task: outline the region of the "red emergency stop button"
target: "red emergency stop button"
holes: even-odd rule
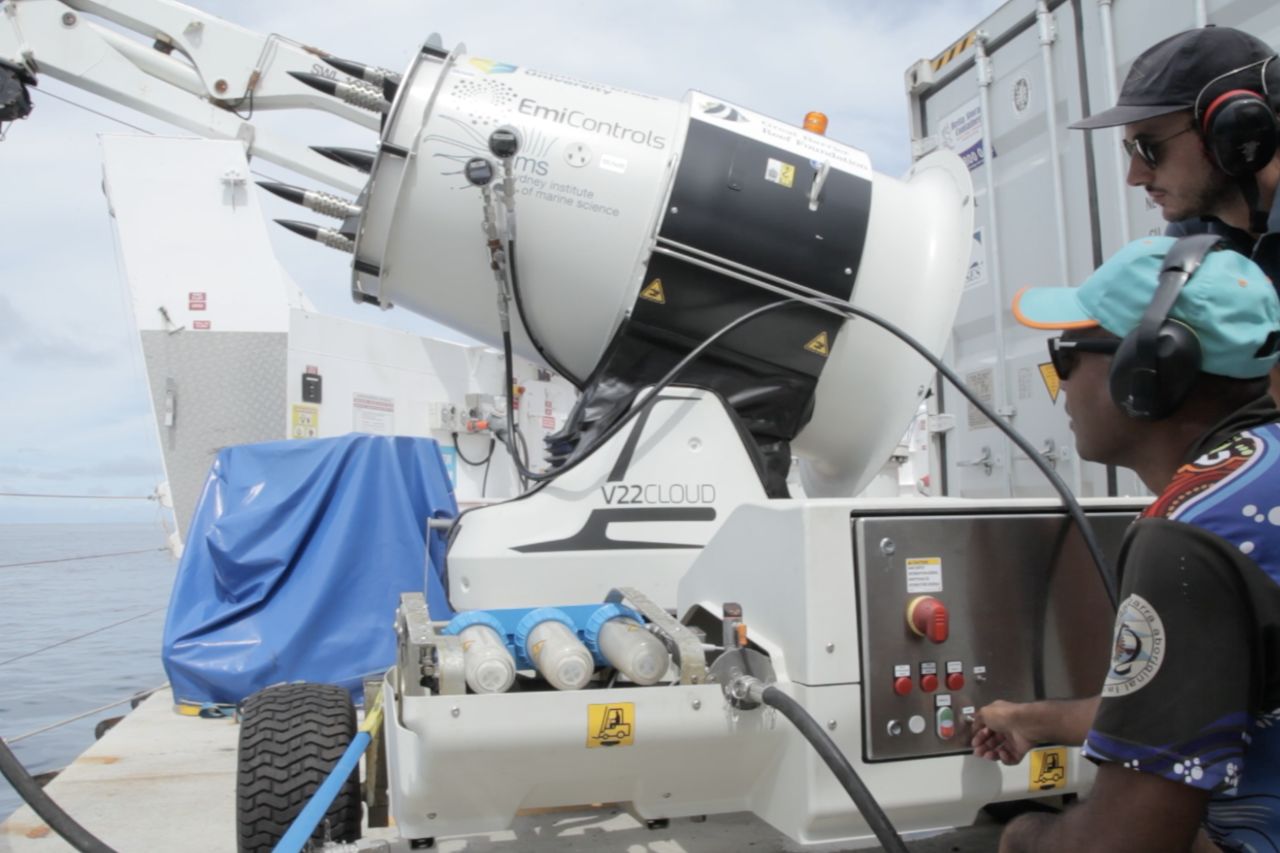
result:
[[[904,676],[895,678],[893,686],[894,692],[900,696],[904,696],[910,693],[912,689],[912,682],[910,678]]]
[[[946,685],[949,691],[958,691],[963,688],[965,682],[963,673],[959,672],[952,672],[946,675]]]
[[[934,643],[942,643],[947,639],[949,632],[949,618],[946,606],[936,598],[927,595],[914,598],[907,604],[906,615],[908,626],[918,636],[926,637]]]
[[[939,682],[936,674],[926,674],[921,676],[920,682],[921,688],[924,692],[933,692],[937,690]]]

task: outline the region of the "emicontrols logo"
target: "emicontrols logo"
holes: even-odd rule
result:
[[[473,57],[468,60],[471,65],[486,74],[506,74],[515,72],[518,68],[518,66],[483,58]]]
[[[1129,695],[1147,685],[1156,675],[1162,663],[1166,639],[1161,619],[1149,602],[1134,593],[1121,604],[1117,614],[1111,666],[1102,690],[1103,695],[1114,697]]]

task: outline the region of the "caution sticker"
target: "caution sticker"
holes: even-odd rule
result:
[[[318,407],[306,405],[294,404],[291,408],[291,438],[314,438],[318,436],[319,422],[319,411]]]
[[[588,705],[588,715],[586,744],[588,748],[631,745],[634,741],[635,716],[634,703],[610,703]]]
[[[1028,753],[1029,763],[1029,791],[1042,791],[1065,787],[1067,783],[1067,749],[1063,747],[1051,747],[1033,750]]]
[[[665,293],[661,278],[655,278],[651,283],[644,288],[640,294],[641,298],[659,304],[665,304]]]
[[[1061,380],[1056,371],[1056,370],[1051,362],[1037,365],[1052,402],[1056,403],[1058,397],[1061,389]]]
[[[805,350],[823,357],[827,357],[830,353],[829,340],[827,332],[823,331],[807,343],[804,348]]]
[[[776,159],[770,158],[767,162],[765,177],[767,181],[789,188],[794,185],[795,175],[795,166]]]
[[[907,591],[911,594],[943,592],[942,565],[941,557],[925,557],[923,558],[909,558],[905,560]]]

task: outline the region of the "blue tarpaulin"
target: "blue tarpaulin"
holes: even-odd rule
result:
[[[270,684],[300,680],[340,684],[359,696],[361,676],[388,668],[395,660],[394,614],[401,592],[425,591],[432,618],[452,617],[442,582],[445,542],[439,531],[427,531],[428,518],[457,516],[456,502],[435,440],[422,438],[350,435],[339,438],[233,446],[218,452],[194,515],[169,606],[163,637],[163,661],[178,703],[234,703]]]

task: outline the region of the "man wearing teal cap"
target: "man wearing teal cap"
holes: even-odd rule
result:
[[[1218,237],[1203,235],[1176,240],[1168,237],[1148,237],[1126,246],[1077,288],[1025,289],[1014,298],[1013,313],[1023,325],[1062,332],[1048,342],[1081,458],[1131,468],[1157,497],[1128,531],[1118,560],[1121,588],[1111,661],[1099,697],[1026,703],[995,702],[977,711],[974,751],[981,757],[1015,764],[1035,742],[1079,744],[1099,768],[1090,797],[1060,816],[1027,814],[1010,823],[1001,839],[1000,851],[1095,851],[1280,850],[1280,414],[1267,392],[1269,371],[1276,364],[1280,302],[1270,281],[1252,261],[1234,252],[1213,250]]]

